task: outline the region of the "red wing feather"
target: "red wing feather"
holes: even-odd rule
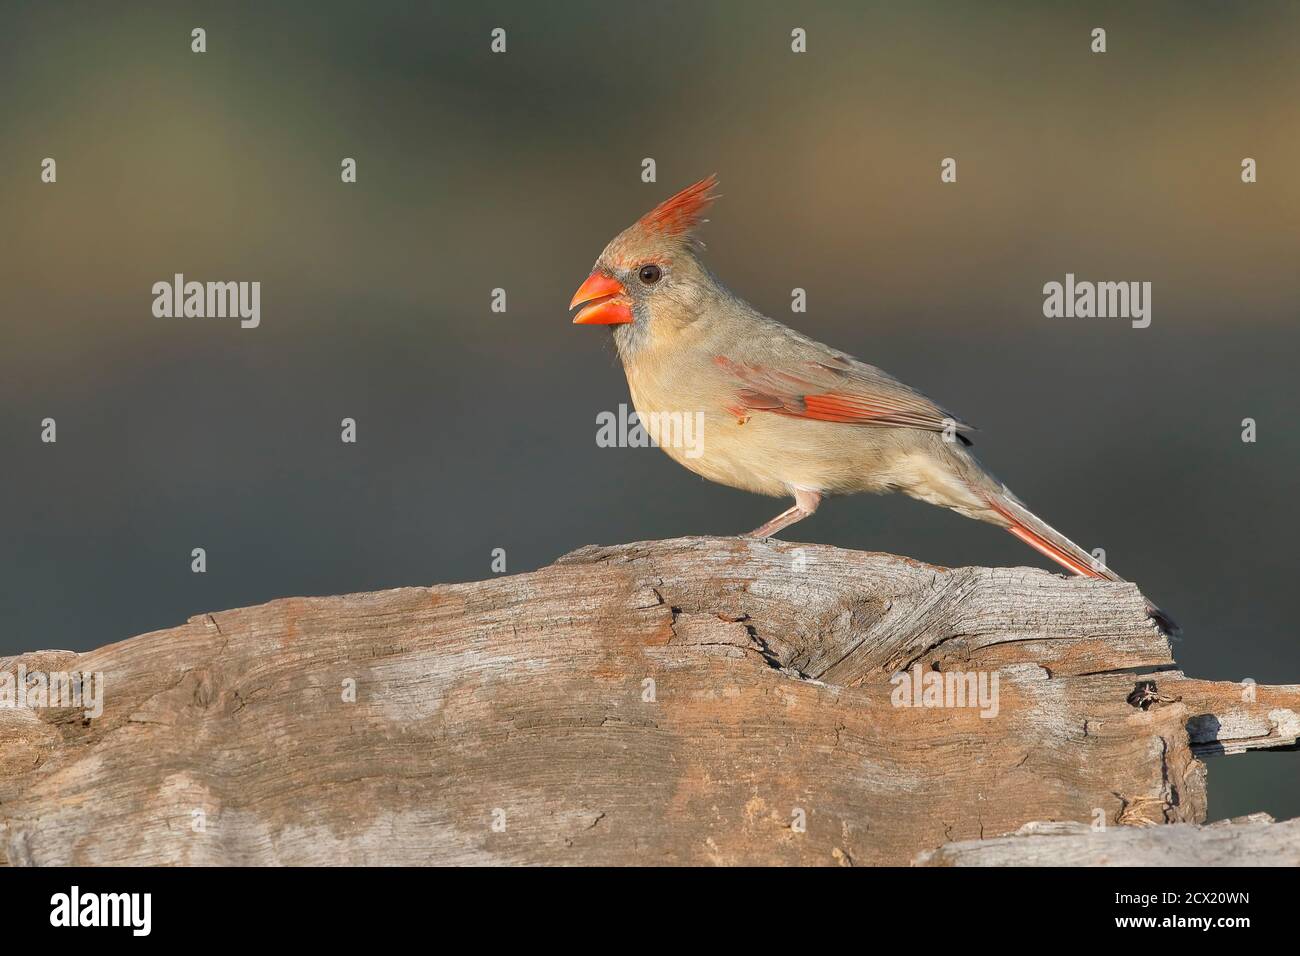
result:
[[[890,409],[871,405],[860,397],[831,393],[803,395],[803,417],[826,421],[848,423],[878,423],[905,424],[907,416],[900,414],[898,409]]]
[[[741,405],[748,408],[815,420],[851,424],[909,427],[939,431],[952,428],[959,432],[971,430],[970,426],[949,415],[927,398],[869,366],[816,362],[806,363],[800,374],[733,360],[721,355],[714,362],[738,378],[738,397]]]

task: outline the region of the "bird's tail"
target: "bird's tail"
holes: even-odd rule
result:
[[[1092,555],[1029,510],[1004,488],[997,492],[986,492],[985,497],[992,509],[998,513],[1008,522],[1007,531],[1042,554],[1078,575],[1117,582],[1125,580]],[[1170,616],[1147,599],[1146,605],[1148,613],[1169,635],[1174,636],[1180,633],[1180,628]]]
[[[1008,493],[986,495],[989,505],[1009,522],[1007,529],[1010,533],[1054,561],[1078,575],[1119,582],[1125,580],[1108,568],[1097,559],[1026,508]]]

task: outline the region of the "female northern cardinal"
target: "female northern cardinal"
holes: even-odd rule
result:
[[[712,175],[667,199],[610,241],[569,305],[583,305],[573,323],[611,325],[639,419],[656,443],[679,463],[710,480],[752,492],[794,499],[794,505],[749,534],[769,536],[814,513],[824,495],[897,491],[1001,527],[1076,574],[1114,581],[1124,580],[1034,514],[968,452],[970,426],[879,369],[819,343],[763,315],[726,288],[701,262],[691,234],[714,199]],[[701,441],[690,446],[664,431],[666,424],[685,420],[702,421]],[[1153,615],[1171,631],[1174,623],[1152,606]]]

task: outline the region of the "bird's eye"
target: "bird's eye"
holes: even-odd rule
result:
[[[659,281],[662,275],[662,270],[658,265],[652,264],[648,264],[641,267],[638,274],[640,280],[643,284],[650,285]]]

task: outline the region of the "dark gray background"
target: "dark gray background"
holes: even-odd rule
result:
[[[700,481],[652,449],[598,449],[594,416],[628,399],[606,330],[571,327],[565,306],[605,241],[665,195],[715,170],[724,193],[704,231],[713,269],[760,308],[901,377],[976,424],[979,457],[1048,520],[1107,559],[1184,624],[1177,660],[1197,677],[1300,683],[1294,615],[1296,272],[1300,9],[1293,3],[1128,5],[607,3],[4,5],[0,44],[0,436],[4,534],[0,538],[0,653],[51,647],[86,649],[213,611],[289,595],[345,592],[488,577],[491,549],[506,548],[510,572],[532,569],[581,544],[748,530],[785,505]],[[1046,564],[1010,536],[907,499],[835,499],[787,537],[905,554],[938,564]],[[1211,760],[1211,815],[1300,812],[1300,763],[1292,753]],[[263,327],[244,331],[232,320],[155,320],[150,286],[178,271],[198,280],[261,280]],[[1069,271],[1084,279],[1153,281],[1153,324],[1043,318],[1041,286]],[[1091,27],[1108,28],[1109,53],[1089,53]],[[808,289],[809,313],[789,315],[792,287]],[[939,184],[942,157],[958,158],[958,184]],[[341,157],[358,159],[359,183],[339,183]],[[338,441],[343,416],[359,420],[358,445]],[[791,27],[808,29],[809,53],[789,52]],[[1240,183],[1241,157],[1259,160],[1259,183]],[[508,54],[489,53],[489,30],[507,28]],[[191,27],[208,29],[208,53],[189,52]],[[39,183],[43,157],[58,159],[58,184]],[[43,417],[58,419],[58,444],[38,441]],[[640,183],[640,159],[657,159],[659,183]],[[489,312],[490,289],[507,289],[509,312]],[[190,573],[193,547],[207,548],[209,572]],[[1259,421],[1259,442],[1241,443],[1242,418]]]

